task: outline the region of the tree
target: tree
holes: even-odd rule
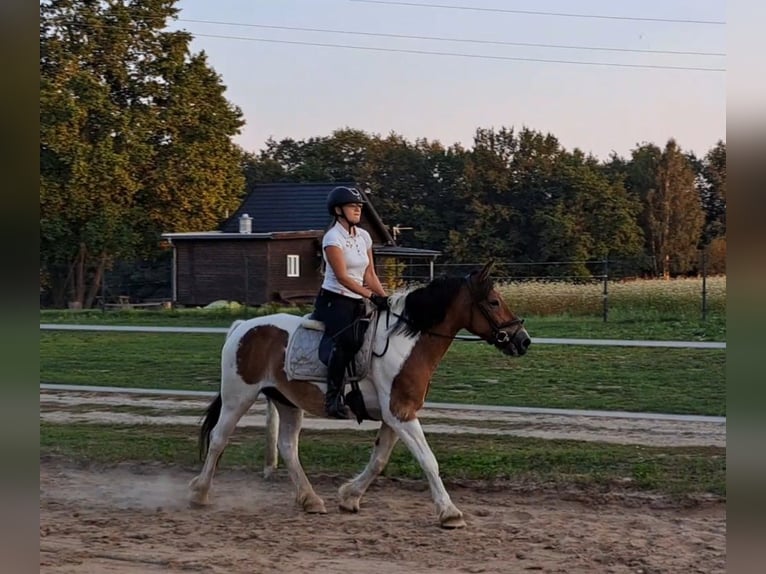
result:
[[[597,160],[577,150],[569,152],[562,148],[555,136],[524,128],[518,132],[503,127],[500,131],[477,129],[474,147],[466,160],[465,183],[462,188],[466,224],[451,234],[450,248],[454,257],[464,260],[477,260],[488,254],[504,261],[533,263],[579,261],[567,271],[585,275],[591,274],[583,262],[607,256],[632,257],[641,250],[641,233],[635,222],[637,204],[628,197],[620,181],[611,182],[602,171]],[[561,267],[551,265],[548,269],[536,268],[535,273],[561,273]],[[528,273],[528,268],[511,268],[508,274]]]
[[[705,212],[705,243],[707,244],[714,239],[726,236],[726,187],[727,175],[726,144],[720,139],[715,146],[709,150],[701,162],[699,174],[698,186],[702,205]]]
[[[644,232],[647,252],[653,262],[654,274],[687,273],[693,269],[697,261],[704,222],[704,216],[699,196],[695,187],[695,174],[691,163],[674,140],[670,139],[663,150],[652,144],[645,144],[633,150],[625,186],[642,201],[643,208],[640,220]]]
[[[637,216],[640,211],[640,204],[629,197],[620,181],[610,182],[601,169],[597,160],[591,156],[586,156],[576,148],[572,153],[562,153],[550,178],[553,189],[558,190],[552,197],[551,204],[542,210],[548,224],[541,228],[541,250],[544,260],[569,260],[582,262],[608,258],[630,261],[640,256],[643,246],[643,234],[637,223]],[[582,263],[570,268],[570,272],[587,275],[592,272]]]
[[[165,22],[176,15],[175,0],[46,0],[40,6],[40,188],[41,231],[40,264],[57,306],[69,300],[86,307],[92,304],[105,270],[118,259],[150,255],[158,250],[159,232],[215,227],[227,210],[235,207],[242,190],[241,151],[230,141],[242,125],[241,112],[224,99],[221,80],[208,66],[204,54],[190,55],[188,33],[165,31]]]

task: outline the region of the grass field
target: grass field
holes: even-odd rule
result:
[[[428,438],[440,466],[440,473],[448,483],[464,480],[480,480],[495,483],[511,482],[515,485],[562,487],[573,486],[605,490],[616,486],[630,490],[649,491],[679,497],[703,493],[725,496],[725,450],[718,448],[658,448],[510,437],[432,435]],[[40,427],[40,455],[63,456],[70,460],[91,463],[145,462],[150,461],[198,470],[195,428],[183,427],[116,427],[97,425],[56,425],[43,422]],[[374,437],[373,432],[313,431],[304,429],[301,436],[301,461],[310,477],[325,474],[348,478],[361,470],[367,462]],[[262,429],[242,428],[236,431],[221,461],[219,471],[235,467],[260,472],[263,462],[264,439]],[[422,471],[403,445],[398,444],[383,475],[400,478],[422,479]]]
[[[583,408],[721,415],[725,413],[725,350],[534,345],[525,357],[507,358],[491,346],[481,343],[458,341],[453,344],[435,374],[428,401],[571,408]],[[219,382],[219,356],[223,335],[59,332],[41,332],[40,349],[40,377],[43,382],[178,389],[217,390]]]
[[[701,278],[681,278],[669,280],[638,280],[609,282],[607,286],[609,315],[615,318],[631,316],[651,320],[661,320],[668,317],[695,319],[701,317],[703,282]],[[532,281],[532,282],[499,284],[499,289],[512,308],[523,314],[538,316],[564,315],[579,316],[601,316],[603,312],[603,284],[599,282],[580,284],[561,282]],[[713,314],[726,314],[726,276],[716,276],[705,279],[706,309]]]
[[[443,402],[725,415],[725,350],[541,345],[533,345],[527,356],[509,359],[484,343],[455,341],[436,372],[428,399]],[[698,311],[702,280],[638,281],[610,284],[611,302],[614,306],[607,323],[591,308],[593,285],[526,283],[500,286],[512,307],[537,311],[526,316],[526,326],[532,338],[597,338],[708,341],[726,341],[725,300],[725,278],[708,279],[709,313],[703,322]],[[220,347],[224,335],[173,334],[99,333],[42,331],[40,343],[40,381],[79,384],[210,390],[218,388]],[[76,323],[122,325],[162,325],[228,327],[233,319],[284,310],[301,315],[309,309],[264,307],[232,310],[183,309],[163,311],[40,311],[40,323]]]
[[[455,341],[435,374],[428,401],[725,415],[725,350],[543,345],[533,345],[526,357],[508,358],[484,343]],[[475,479],[500,488],[583,488],[587,493],[624,489],[669,495],[682,501],[699,493],[725,497],[726,453],[724,448],[664,448],[498,436],[434,434],[428,437],[447,484]],[[532,338],[591,338],[726,341],[725,278],[712,278],[709,282],[708,317],[701,321],[700,280],[642,281],[610,284],[610,320],[602,321],[601,285],[513,284],[499,286],[511,307],[524,317]],[[219,351],[224,335],[113,333],[42,331],[40,343],[40,380],[49,382],[141,387],[216,390],[219,383]],[[112,426],[92,424],[61,425],[40,421],[40,455],[61,456],[73,461],[101,464],[129,462],[166,464],[197,470],[196,428],[177,426]],[[277,311],[271,307],[217,311],[186,309],[163,311],[40,311],[40,323],[67,323],[228,327],[232,320]],[[348,479],[366,464],[374,436],[368,432],[302,430],[301,459],[309,475]],[[264,445],[262,428],[238,428],[222,460],[220,469],[238,467],[260,472]],[[422,472],[411,455],[399,443],[383,476],[422,480]],[[286,311],[302,315],[310,309],[293,308]]]

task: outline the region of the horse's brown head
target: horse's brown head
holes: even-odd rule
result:
[[[466,276],[467,289],[471,300],[471,312],[467,327],[469,331],[495,346],[507,354],[514,356],[524,355],[532,341],[523,325],[524,320],[516,315],[511,311],[499,292],[494,287],[490,273],[493,264],[490,260],[481,270],[475,271]]]

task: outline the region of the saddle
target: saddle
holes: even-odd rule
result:
[[[309,314],[302,317],[302,322],[289,339],[285,356],[285,370],[288,380],[327,382],[327,367],[320,359],[319,349],[324,335],[324,323],[314,318]],[[370,316],[359,319],[367,323],[364,333],[362,346],[355,356],[346,375],[345,383],[354,383],[364,378],[368,372],[373,350],[373,343],[375,330],[374,326],[377,322],[378,314],[376,310]]]

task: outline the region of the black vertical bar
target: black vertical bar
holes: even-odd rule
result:
[[[104,269],[101,280],[101,308],[102,312],[106,312],[106,304],[105,295],[106,287],[105,289],[106,283],[106,277],[107,271]]]
[[[247,312],[247,308],[249,304],[249,277],[248,262],[248,258],[245,254],[244,259],[244,287],[245,291],[244,304],[244,308],[246,314]]]

